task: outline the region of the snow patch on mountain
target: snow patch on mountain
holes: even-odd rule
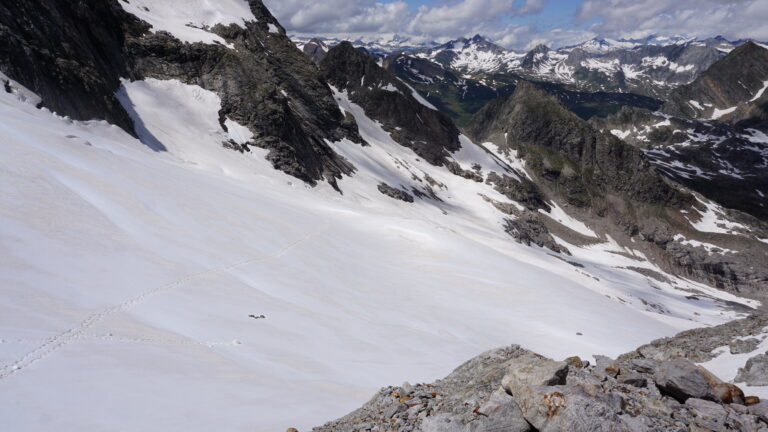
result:
[[[715,108],[710,118],[711,120],[715,120],[720,118],[733,112],[739,107],[736,106],[735,106],[723,109]]]
[[[674,236],[674,240],[682,244],[697,247],[702,247],[707,250],[707,252],[711,254],[714,253],[722,254],[729,253],[736,253],[736,251],[730,249],[722,248],[716,245],[691,239],[687,239],[684,235],[678,234]]]
[[[555,202],[550,202],[551,211],[549,213],[539,208],[539,213],[543,214],[549,217],[574,231],[579,233],[588,237],[598,238],[597,234],[582,222],[569,215],[559,206]]]
[[[757,100],[762,97],[762,96],[768,87],[768,81],[765,81],[762,88],[757,92],[753,98],[749,100],[749,102],[753,102]]]
[[[720,233],[725,234],[731,233],[735,230],[744,230],[748,231],[748,228],[743,225],[728,219],[724,209],[715,203],[697,197],[698,201],[706,208],[700,212],[701,219],[696,222],[691,222],[692,226],[699,231],[704,232]]]
[[[438,109],[432,104],[422,96],[411,86],[404,81],[400,79],[401,82],[405,85],[411,90],[411,94],[418,102],[427,107],[433,110],[438,111]]]
[[[218,43],[233,48],[223,38],[211,32],[210,28],[218,24],[226,25],[235,24],[243,26],[246,21],[257,21],[246,0],[219,0],[212,2],[205,0],[131,0],[118,2],[126,11],[149,23],[154,31],[167,31],[180,40],[189,43],[201,42],[209,44]]]
[[[670,61],[667,57],[661,56],[657,56],[655,57],[644,57],[642,60],[642,66],[648,67],[665,68],[670,70],[676,73],[681,73],[691,71],[695,69],[695,65],[681,65],[673,61]]]

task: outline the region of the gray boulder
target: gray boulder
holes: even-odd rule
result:
[[[690,361],[682,358],[678,358],[673,360],[661,363],[656,370],[654,374],[654,380],[662,394],[672,397],[682,403],[690,398],[709,399],[714,399],[714,392],[706,376],[700,368]]]
[[[441,413],[427,418],[421,423],[421,432],[462,432],[464,429],[464,425],[448,413]]]
[[[739,369],[736,377],[735,382],[742,382],[752,386],[768,386],[768,353],[749,358],[744,367]]]
[[[468,424],[464,430],[466,432],[495,432],[499,431],[514,432],[527,432],[531,430],[530,424],[525,419],[521,410],[513,397],[506,393],[502,388],[491,394],[491,398],[477,411],[480,419]]]
[[[757,417],[761,420],[768,425],[768,401],[763,400],[756,404],[747,407],[749,413]]]
[[[706,430],[717,431],[722,430],[725,425],[728,413],[722,405],[706,400],[694,398],[690,398],[684,403],[693,418],[694,424]]]
[[[534,353],[529,352],[511,361],[506,374],[503,378],[501,383],[503,388],[510,394],[514,396],[519,389],[523,386],[548,386],[564,384],[568,373],[568,363],[561,361],[554,361]]]
[[[620,372],[615,360],[614,360],[609,357],[601,355],[594,355],[596,362],[596,366],[595,371],[597,374],[614,377]]]
[[[672,397],[681,403],[685,402],[688,398],[696,398],[709,400],[721,403],[731,403],[744,404],[744,394],[739,387],[722,381],[705,369],[684,358],[677,358],[670,361],[661,363],[654,373],[653,378],[660,392],[664,395]]]
[[[619,395],[602,393],[596,388],[588,389],[581,386],[525,386],[519,390],[519,394],[516,398],[526,420],[538,430],[543,432],[550,431],[593,432],[600,431],[610,432],[629,431],[629,427],[619,416],[623,402]]]

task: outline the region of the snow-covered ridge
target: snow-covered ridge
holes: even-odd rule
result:
[[[118,2],[126,11],[151,24],[153,31],[167,31],[182,41],[191,43],[200,42],[211,44],[216,43],[227,45],[226,40],[208,30],[218,24],[226,25],[233,24],[243,25],[247,21],[257,21],[246,0],[218,0],[214,2],[207,0],[131,0]]]

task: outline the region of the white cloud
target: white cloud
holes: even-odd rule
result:
[[[411,21],[406,29],[408,33],[423,33],[444,36],[448,36],[447,32],[454,34],[467,34],[478,31],[496,23],[502,15],[511,13],[514,8],[515,0],[465,0],[451,5],[433,7],[421,6],[418,10],[416,15]]]
[[[749,38],[764,40],[768,39],[768,1],[764,0],[586,0],[578,9],[576,16],[580,22],[593,22],[589,29],[606,36],[631,38],[646,36],[650,34],[672,35],[677,34],[699,37],[707,37],[720,34],[730,39]]]
[[[544,6],[548,0],[526,0],[524,3],[516,12],[518,15],[537,14],[543,10]]]
[[[523,29],[530,30],[529,26],[504,24],[504,20],[509,17],[536,14],[540,12],[548,0],[460,0],[446,1],[412,10],[403,0],[330,0],[310,2],[303,0],[264,0],[266,4],[282,24],[292,33],[317,35],[330,34],[370,35],[398,33],[413,36],[419,39],[444,40],[478,33],[489,36],[494,35],[495,39],[517,43],[521,43]]]
[[[768,0],[583,0],[574,16],[563,16],[556,29],[543,28],[536,23],[548,0],[437,0],[413,10],[405,0],[263,0],[272,12],[291,33],[307,35],[326,35],[359,37],[398,34],[409,36],[418,41],[436,40],[441,41],[479,33],[506,47],[522,49],[541,43],[554,47],[574,44],[598,36],[621,38],[639,38],[651,34],[708,37],[720,34],[730,39],[750,38],[768,41]]]
[[[330,0],[316,1],[296,0],[265,0],[265,4],[281,23],[285,27],[291,31],[306,33],[340,33],[344,32],[365,33],[371,33],[389,31],[398,24],[408,20],[410,15],[408,4],[403,1],[382,2],[370,0]]]

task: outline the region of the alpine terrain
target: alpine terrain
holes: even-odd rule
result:
[[[599,39],[557,49],[541,45],[528,52],[509,50],[480,35],[441,43],[418,43],[387,33],[374,40],[291,36],[261,0],[4,0],[0,5],[0,365],[0,424],[8,431],[251,431],[768,431],[768,47],[757,42],[691,38]]]

